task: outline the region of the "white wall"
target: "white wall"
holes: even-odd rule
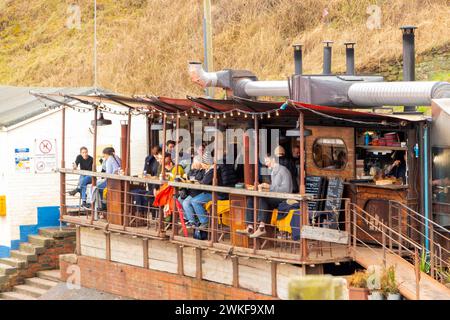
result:
[[[59,167],[61,159],[61,112],[56,112],[8,131],[6,141],[1,144],[0,177],[3,171],[4,178],[0,182],[0,192],[7,184],[6,191],[8,212],[7,217],[11,226],[11,240],[19,239],[19,225],[37,224],[37,207],[44,206],[59,206],[59,173],[37,174],[32,172],[16,172],[14,158],[14,148],[31,148],[31,155],[35,153],[34,146],[36,138],[56,139]],[[93,134],[89,130],[91,121],[93,117],[93,112],[81,113],[68,109],[66,113],[66,167],[70,167],[78,154],[80,146],[86,146],[92,155]],[[132,174],[136,174],[142,171],[147,150],[146,140],[147,134],[145,116],[136,116],[132,118],[131,149],[131,164]],[[124,116],[105,114],[105,118],[113,120],[112,126],[98,127],[98,146],[111,144],[115,147],[116,153],[120,155],[120,120],[125,120]],[[5,222],[0,219],[0,231]],[[0,241],[7,237],[0,235]],[[71,177],[73,181],[78,177]]]
[[[0,195],[6,195],[7,188],[6,181],[6,169],[5,171],[6,156],[5,158],[7,148],[6,145],[7,133],[0,131]],[[0,245],[9,247],[11,238],[10,239],[11,231],[10,233],[9,215],[4,217],[0,216]]]

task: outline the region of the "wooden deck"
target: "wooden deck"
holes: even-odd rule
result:
[[[416,291],[415,270],[413,265],[396,255],[388,253],[386,256],[387,265],[396,265],[396,271],[397,281],[400,285],[399,288],[402,295],[410,300],[416,300]],[[450,300],[450,289],[449,289],[425,273],[421,272],[420,289],[420,300]],[[381,248],[377,248],[357,247],[354,251],[354,258],[359,264],[366,268],[371,265],[382,264],[383,253]]]

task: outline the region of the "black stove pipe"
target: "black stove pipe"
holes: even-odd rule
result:
[[[323,41],[324,45],[325,43],[323,54],[323,74],[325,75],[329,75],[331,74],[331,70],[332,50],[332,46],[333,41]]]
[[[355,65],[354,48],[355,42],[345,42],[344,44],[346,47],[346,74],[349,75],[355,75]]]
[[[402,26],[401,28],[403,35],[403,81],[415,81],[415,36],[414,32],[417,27],[413,26]],[[404,111],[410,112],[416,110],[416,106],[405,106]]]
[[[294,53],[294,59],[295,71],[295,75],[301,75],[302,73],[302,45],[300,44],[295,44],[293,45]]]

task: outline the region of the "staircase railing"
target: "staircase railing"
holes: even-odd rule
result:
[[[428,274],[438,281],[443,282],[447,276],[450,269],[450,251],[447,246],[450,242],[450,231],[431,220],[425,217],[404,204],[396,201],[389,201],[389,215],[388,228],[395,230],[416,245],[422,247],[421,261],[422,271]],[[389,242],[389,246],[392,250],[393,244]],[[398,249],[401,256],[401,246]]]
[[[375,249],[373,244],[381,246],[382,252],[382,262],[385,268],[387,265],[387,255],[388,253],[397,257],[409,263],[412,263],[404,258],[401,253],[405,253],[413,257],[413,264],[415,272],[415,286],[416,300],[420,299],[420,279],[421,275],[420,264],[420,258],[423,248],[410,239],[405,235],[390,227],[382,221],[375,222],[374,216],[353,203],[350,203],[349,208],[352,217],[351,228],[351,235],[353,251],[355,255],[358,245],[362,245],[372,251],[376,256],[380,255],[380,251]],[[366,230],[358,224],[358,219],[369,226],[376,228],[381,232],[382,240],[380,241]],[[369,244],[360,237],[358,237],[358,233],[362,233],[370,239],[371,244]],[[393,249],[395,245],[398,249]]]

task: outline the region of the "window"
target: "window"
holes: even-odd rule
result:
[[[313,159],[316,166],[324,169],[341,170],[345,168],[347,164],[347,149],[343,140],[339,138],[319,138],[314,142],[313,147]]]

